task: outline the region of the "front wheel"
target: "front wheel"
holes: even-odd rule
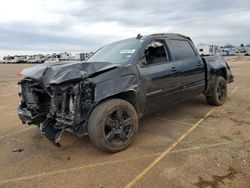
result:
[[[134,135],[138,128],[138,117],[136,111],[132,105],[128,102],[124,100],[118,99],[112,99],[105,101],[94,108],[89,118],[88,129],[89,136],[91,141],[99,148],[105,151],[110,152],[117,152],[122,150],[128,147],[132,141]]]
[[[206,97],[208,104],[218,106],[222,105],[226,101],[227,95],[227,83],[223,76],[218,76],[216,79],[214,87],[212,88],[210,93],[206,95]]]

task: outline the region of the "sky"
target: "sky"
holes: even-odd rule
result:
[[[250,44],[250,0],[154,0],[68,0],[9,0],[0,2],[0,57],[7,54],[24,54],[58,52],[84,52],[95,51],[100,47],[108,43],[126,38],[135,37],[139,32],[143,35],[164,32],[179,33],[190,36],[193,40],[195,44],[204,43],[223,45],[227,43],[238,45],[242,43],[246,44]]]

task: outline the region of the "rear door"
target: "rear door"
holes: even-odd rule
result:
[[[182,39],[168,39],[167,42],[169,49],[171,53],[173,62],[178,63],[178,68],[180,72],[181,77],[180,78],[180,85],[182,89],[182,99],[183,99],[194,96],[200,94],[204,91],[205,87],[205,66],[202,60],[199,55],[194,48],[193,44],[188,40]]]
[[[145,113],[154,111],[158,109],[176,101],[179,96],[180,92],[180,78],[176,62],[171,62],[169,58],[168,50],[165,43],[165,40],[154,40],[149,42],[149,43],[144,50],[146,64],[139,66],[139,70],[142,76],[142,84],[146,99],[146,109]]]

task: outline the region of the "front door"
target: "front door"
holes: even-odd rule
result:
[[[152,40],[146,47],[144,51],[145,57],[144,64],[139,66],[139,71],[141,72],[142,78],[143,83],[142,84],[146,99],[145,113],[149,113],[166,106],[171,103],[176,101],[180,95],[180,76],[178,68],[178,63],[172,62],[169,61],[169,57],[165,42],[164,40]]]

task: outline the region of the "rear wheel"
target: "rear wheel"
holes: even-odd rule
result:
[[[104,102],[98,105],[92,112],[90,116],[88,126],[88,130],[89,136],[92,142],[99,148],[108,152],[117,152],[122,150],[128,147],[132,141],[132,139],[138,127],[138,119],[136,111],[132,105],[126,101],[118,99],[112,99]]]
[[[224,104],[225,100],[226,102],[227,94],[227,83],[223,76],[218,76],[216,79],[215,84],[210,93],[206,95],[206,97],[208,104],[218,106]]]

